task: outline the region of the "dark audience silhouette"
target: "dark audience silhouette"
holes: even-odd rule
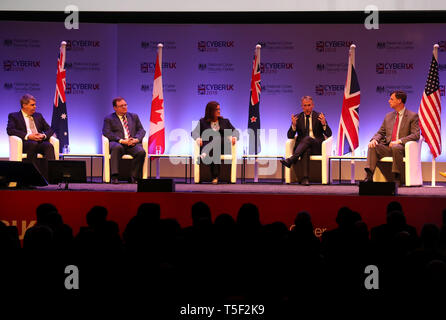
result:
[[[214,218],[209,207],[205,202],[197,202],[191,206],[191,226],[182,228],[175,219],[165,219],[160,205],[155,203],[142,203],[121,234],[117,223],[109,219],[106,207],[94,206],[86,215],[86,225],[74,236],[71,228],[63,222],[63,214],[51,203],[42,204],[36,208],[37,223],[26,231],[21,248],[16,227],[10,227],[0,222],[0,248],[4,259],[0,270],[14,276],[5,279],[5,286],[18,295],[38,296],[43,288],[50,294],[68,298],[84,296],[94,300],[98,295],[114,301],[130,301],[144,305],[150,302],[160,309],[187,303],[242,303],[267,301],[280,305],[283,312],[309,298],[336,296],[341,289],[354,295],[364,296],[394,294],[408,295],[439,290],[446,286],[446,227],[429,224],[424,225],[419,237],[415,228],[407,223],[401,203],[389,202],[386,213],[386,223],[369,230],[359,213],[345,206],[339,209],[336,218],[337,228],[324,232],[321,238],[316,238],[310,212],[298,212],[290,230],[281,222],[262,224],[258,207],[248,202],[241,206],[235,220],[229,213],[222,213]],[[80,290],[74,292],[64,288],[64,268],[68,265],[76,265],[82,274]],[[364,287],[365,271],[367,265],[376,265],[380,271],[380,290],[373,292]],[[34,283],[30,288],[24,280],[14,281],[24,275]],[[28,288],[14,291],[17,285]]]

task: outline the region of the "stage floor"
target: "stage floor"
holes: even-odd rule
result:
[[[206,183],[200,184],[192,184],[176,183],[174,191],[186,193],[190,192],[197,193],[248,193],[273,194],[326,195],[358,195],[359,189],[358,185],[342,184],[323,185],[317,184],[306,186],[295,184],[289,184],[267,183],[259,182],[261,183],[231,184],[222,184],[214,185]],[[69,184],[69,190],[76,191],[124,192],[137,192],[137,185],[124,183],[120,184],[97,183],[75,184]],[[430,184],[422,187],[400,187],[398,190],[398,196],[406,196],[415,197],[419,196],[426,197],[446,197],[446,185],[442,183],[435,187],[431,187]],[[51,185],[44,187],[38,187],[37,190],[55,191],[59,190],[63,190],[63,186],[55,185]]]

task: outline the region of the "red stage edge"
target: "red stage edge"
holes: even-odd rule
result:
[[[223,213],[227,213],[236,218],[238,210],[243,203],[253,203],[259,207],[261,223],[266,224],[278,221],[285,223],[287,227],[291,226],[297,213],[301,211],[308,211],[312,217],[315,233],[318,237],[326,230],[336,227],[335,219],[338,211],[341,207],[346,206],[360,213],[369,228],[385,223],[386,206],[390,202],[396,200],[401,203],[408,223],[416,227],[419,233],[424,223],[434,223],[440,226],[442,221],[441,212],[446,206],[446,198],[440,197],[407,197],[336,195],[247,194],[211,193],[151,193],[105,192],[51,191],[16,191],[6,190],[0,192],[0,202],[2,206],[0,213],[0,220],[9,225],[16,225],[22,241],[26,229],[37,223],[35,213],[37,206],[43,203],[51,203],[55,205],[63,217],[64,222],[72,227],[75,235],[81,226],[86,226],[86,214],[93,206],[98,205],[106,207],[109,213],[107,219],[117,221],[122,232],[128,222],[135,214],[139,205],[146,202],[153,202],[161,204],[161,218],[174,218],[184,227],[191,225],[191,206],[198,201],[203,201],[210,206],[213,219]]]

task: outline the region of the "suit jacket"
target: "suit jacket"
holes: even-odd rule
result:
[[[400,123],[399,138],[404,146],[408,141],[418,141],[420,137],[419,119],[417,113],[411,111],[406,108],[404,112],[401,124]],[[388,145],[391,141],[393,129],[396,119],[397,111],[393,111],[388,113],[387,113],[385,117],[381,127],[378,132],[374,135],[372,139],[374,139],[380,143]]]
[[[102,132],[102,134],[106,137],[111,141],[119,142],[120,139],[125,139],[125,135],[123,126],[121,121],[116,113],[113,113],[105,117]],[[142,141],[146,133],[141,123],[137,114],[128,112],[126,113],[130,135],[130,136],[139,140]]]
[[[21,111],[17,112],[13,112],[8,115],[7,134],[10,136],[17,136],[24,140],[27,133],[26,123],[22,112]],[[46,139],[44,140],[49,140],[52,135],[54,134],[54,130],[50,127],[43,117],[42,114],[35,112],[33,116],[37,131],[46,135]]]
[[[320,144],[325,140],[325,137],[329,137],[333,134],[331,130],[327,123],[326,129],[324,131],[322,124],[318,119],[320,112],[313,111],[311,115],[312,127],[313,133],[316,141]],[[295,148],[299,143],[305,136],[305,115],[302,111],[298,116],[296,127],[296,132],[293,129],[291,125],[286,136],[290,139],[295,138],[297,132]]]
[[[232,130],[231,135],[237,137],[235,138],[239,139],[239,133],[230,122],[229,119],[224,118],[219,116],[218,120],[220,128],[219,132],[221,137],[223,138],[225,133],[224,130]],[[212,130],[211,123],[203,118],[202,117],[194,130],[193,130],[191,134],[194,140],[201,137],[204,131],[210,129],[208,130]],[[209,141],[203,141],[203,145],[202,148],[212,141],[212,136],[211,138],[210,136]],[[225,142],[222,138],[222,144]]]

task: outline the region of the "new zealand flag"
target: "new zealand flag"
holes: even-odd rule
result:
[[[260,50],[261,46],[257,44],[253,64],[251,83],[250,97],[249,104],[249,114],[248,123],[249,135],[249,154],[256,154],[260,153],[261,149],[260,142],[260,115],[259,111],[261,87],[260,83],[261,79],[260,70]]]

